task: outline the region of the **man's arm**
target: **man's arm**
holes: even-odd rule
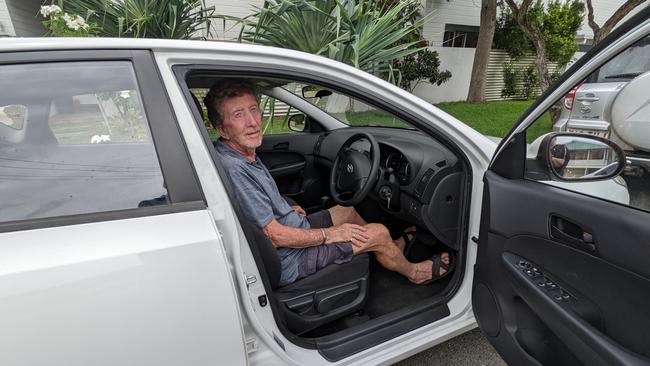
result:
[[[326,244],[351,241],[356,246],[366,243],[369,238],[365,227],[354,224],[343,224],[336,227],[309,229],[294,228],[280,224],[277,220],[273,219],[269,224],[265,226],[262,230],[265,236],[272,242],[275,247],[302,248]],[[323,244],[323,231],[324,229],[327,239]]]

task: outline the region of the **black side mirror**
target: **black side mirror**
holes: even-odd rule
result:
[[[540,145],[537,158],[548,170],[549,176],[561,181],[592,181],[610,179],[621,174],[626,165],[625,153],[618,145],[607,139],[590,135],[571,133],[554,133],[545,137]]]
[[[321,98],[332,95],[332,91],[326,89],[322,89],[318,87],[312,86],[306,86],[302,88],[302,94],[303,98]]]
[[[307,117],[303,114],[294,114],[296,115],[291,115],[288,120],[288,126],[291,131],[298,132],[304,132],[306,125]]]

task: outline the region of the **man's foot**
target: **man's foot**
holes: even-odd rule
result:
[[[432,259],[413,264],[413,273],[408,277],[410,281],[416,284],[426,284],[446,276],[453,268],[450,255],[446,251],[435,255]],[[433,272],[437,269],[437,273]],[[436,256],[440,256],[437,259]]]
[[[416,238],[416,226],[410,226],[404,230],[401,236],[397,239],[393,240],[394,243],[400,250],[402,252],[414,242]]]

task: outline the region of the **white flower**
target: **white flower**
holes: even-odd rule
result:
[[[84,19],[78,15],[77,14],[74,18],[69,15],[66,12],[63,16],[63,18],[66,24],[66,26],[72,30],[77,31],[80,29],[88,30],[88,25]]]
[[[40,11],[41,15],[46,18],[50,16],[52,14],[56,14],[60,12],[61,12],[61,8],[59,6],[55,5],[43,5],[45,6],[41,6]]]
[[[120,91],[119,96],[124,99],[126,99],[130,98],[130,91],[128,90],[122,90],[124,91]]]

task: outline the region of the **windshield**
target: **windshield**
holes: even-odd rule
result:
[[[341,93],[317,86],[294,83],[285,85],[285,89],[301,97],[319,108],[341,122],[350,126],[370,126],[415,129],[412,125],[393,115],[361,101],[360,100]]]
[[[644,38],[638,42],[635,46],[629,48],[615,57],[597,71],[587,82],[596,83],[624,81],[628,81],[633,79],[643,73],[650,70],[650,38]]]

